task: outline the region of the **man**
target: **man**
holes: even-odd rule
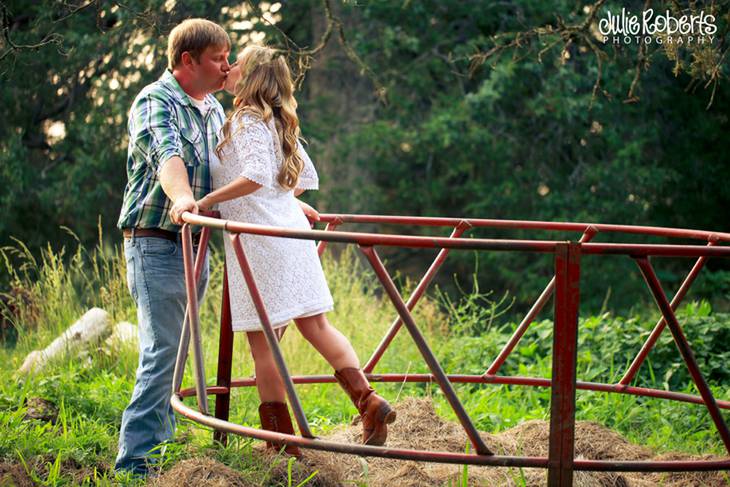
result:
[[[155,82],[145,87],[134,100],[129,116],[128,128],[129,138],[127,168],[128,179],[118,226],[123,229],[128,286],[137,307],[139,330],[139,360],[134,391],[122,418],[116,469],[145,475],[150,464],[148,457],[158,445],[172,438],[175,426],[175,419],[170,403],[173,372],[186,305],[181,239],[181,214],[186,211],[198,213],[196,201],[211,191],[210,165],[217,142],[217,135],[224,121],[224,110],[212,94],[222,88],[230,68],[228,61],[230,42],[228,35],[219,25],[204,19],[188,19],[174,28],[168,39],[168,70]],[[208,265],[206,261],[198,291],[201,299],[207,284]]]

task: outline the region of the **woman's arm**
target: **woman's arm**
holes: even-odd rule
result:
[[[318,211],[306,203],[302,201],[297,199],[297,202],[307,218],[311,221],[319,221],[320,217]]]
[[[198,201],[198,206],[202,209],[208,209],[218,203],[251,194],[263,186],[244,177],[240,177],[235,180],[216,190],[210,193]]]

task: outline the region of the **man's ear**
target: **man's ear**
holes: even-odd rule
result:
[[[194,61],[193,57],[189,51],[184,51],[181,55],[181,62],[184,67],[189,68],[193,68]]]

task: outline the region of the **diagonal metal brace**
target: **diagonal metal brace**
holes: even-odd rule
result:
[[[477,454],[482,455],[493,455],[490,449],[486,446],[457,396],[449,380],[414,321],[412,316],[374,248],[369,246],[360,246],[361,251],[368,259],[394,305],[420,352],[449,403],[452,407],[456,415],[473,445]]]

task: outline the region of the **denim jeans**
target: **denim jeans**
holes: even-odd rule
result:
[[[161,443],[172,438],[175,428],[175,418],[170,403],[174,367],[187,302],[181,243],[155,237],[136,237],[125,239],[124,248],[127,267],[127,279],[129,290],[137,306],[139,338],[139,358],[134,389],[130,402],[123,413],[119,441],[119,450],[115,466],[115,470],[124,470],[142,474],[146,473],[151,451]],[[202,300],[208,281],[208,261],[207,256],[198,288],[198,297]]]

